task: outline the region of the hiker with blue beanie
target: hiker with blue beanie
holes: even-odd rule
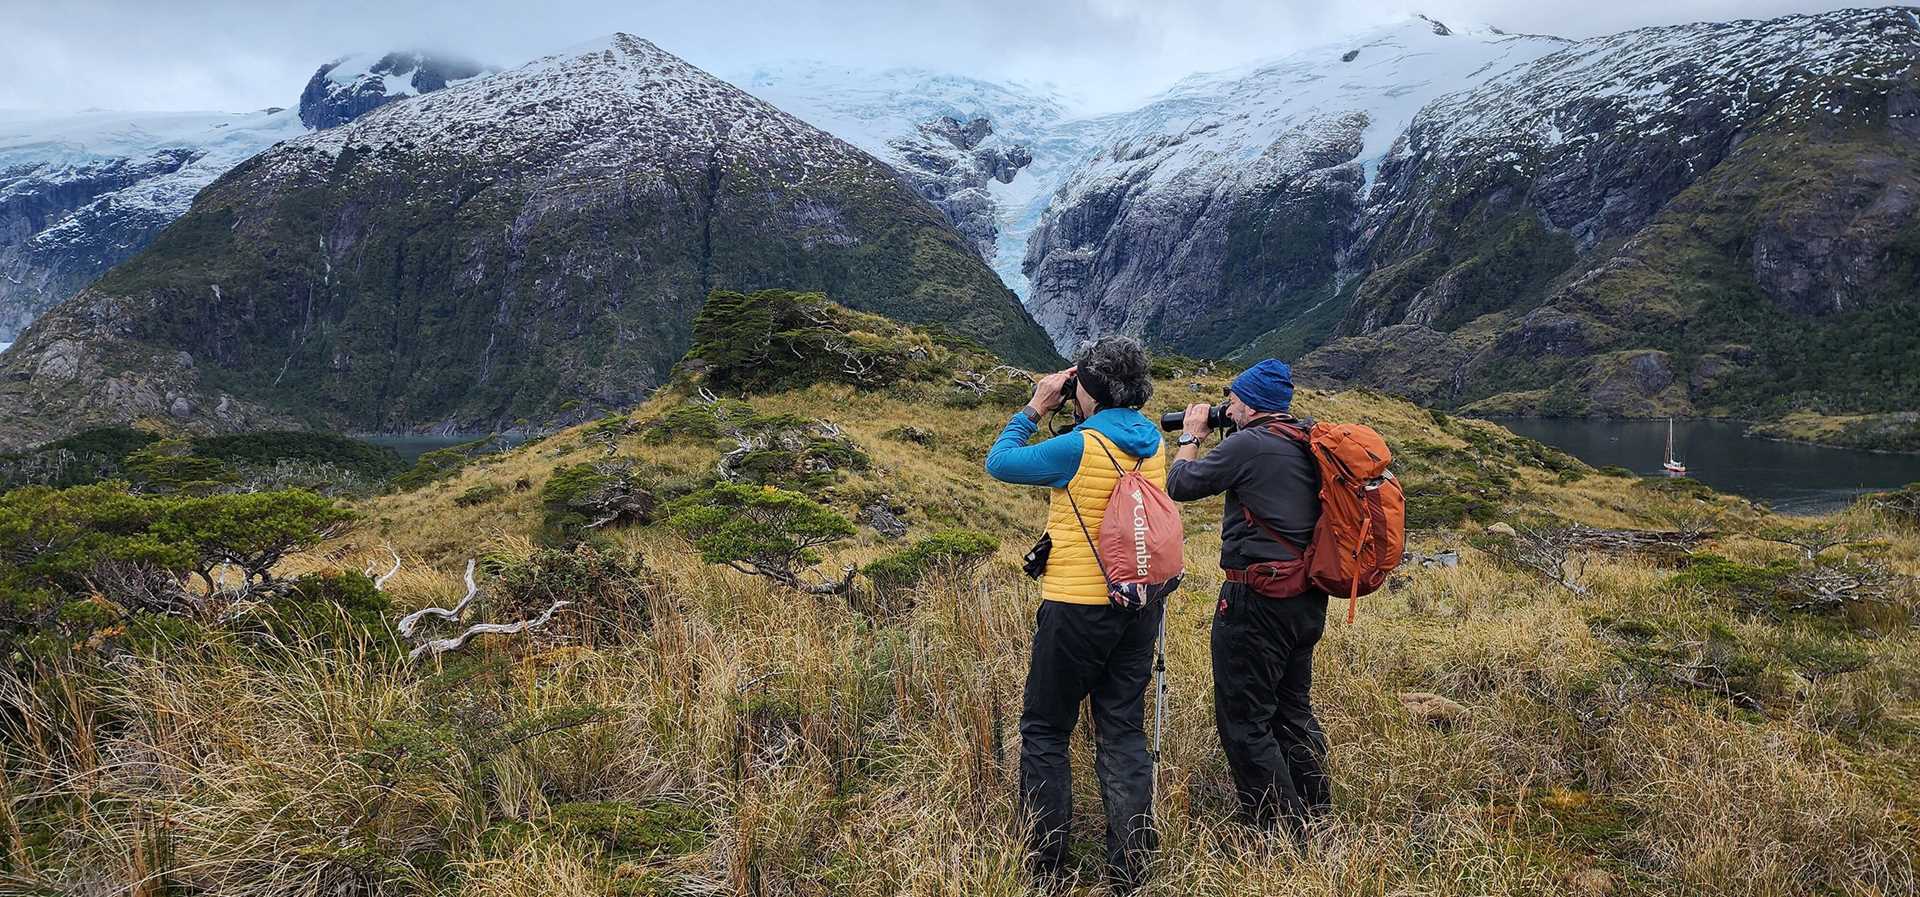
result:
[[[1198,403],[1188,408],[1177,454],[1167,474],[1167,492],[1176,501],[1193,501],[1224,493],[1220,565],[1226,573],[1211,630],[1216,725],[1245,820],[1261,828],[1283,827],[1304,845],[1308,822],[1327,808],[1331,798],[1323,764],[1328,744],[1311,706],[1312,653],[1325,628],[1328,594],[1310,587],[1285,597],[1269,597],[1250,586],[1249,568],[1278,569],[1300,562],[1320,514],[1318,468],[1303,442],[1270,428],[1274,423],[1310,430],[1313,422],[1290,416],[1293,384],[1288,364],[1268,358],[1245,370],[1231,383],[1226,414],[1236,428],[1202,458],[1199,447],[1210,434],[1210,406]]]

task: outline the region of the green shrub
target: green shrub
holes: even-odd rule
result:
[[[963,574],[998,551],[999,540],[993,536],[966,530],[944,530],[918,540],[906,547],[869,563],[862,571],[874,584],[876,588],[886,592],[908,589],[918,584],[931,571],[943,569]]]
[[[1777,560],[1762,567],[1739,563],[1714,553],[1698,553],[1688,557],[1684,570],[1668,581],[1670,586],[1682,589],[1694,589],[1742,598],[1770,597],[1780,589],[1786,578],[1799,570],[1799,565],[1791,561]]]
[[[854,534],[854,527],[844,516],[804,495],[775,487],[722,483],[678,499],[668,506],[668,525],[698,550],[706,563],[728,566],[738,571],[767,578],[788,587],[816,593],[842,592],[851,584],[851,570],[839,583],[808,581],[804,573],[821,560],[817,550]]]
[[[410,468],[396,476],[390,482],[391,488],[401,492],[413,491],[457,474],[468,463],[484,451],[493,441],[493,437],[489,437],[423,453]]]
[[[387,633],[387,620],[393,609],[390,599],[376,587],[372,579],[358,571],[310,572],[293,581],[285,593],[267,602],[265,607],[254,614],[274,636],[283,641],[299,639],[318,639],[324,644],[340,644],[356,638],[375,634],[390,647],[396,644]]]
[[[496,482],[484,482],[468,488],[455,497],[454,502],[457,506],[466,507],[471,507],[489,503],[498,499],[508,493],[506,487]]]
[[[1920,483],[1912,483],[1900,489],[1868,495],[1863,500],[1875,513],[1894,522],[1898,525],[1910,528],[1920,528]]]
[[[0,494],[0,632],[17,637],[59,631],[70,645],[88,640],[74,625],[105,623],[100,611],[75,604],[80,601],[115,608],[114,614],[191,616],[200,612],[206,592],[236,588],[247,594],[272,594],[281,586],[272,571],[286,555],[316,544],[353,516],[330,499],[298,490],[201,496],[147,496],[131,493],[123,481],[109,481],[64,489],[33,485]],[[240,583],[228,582],[225,569],[238,569]]]
[[[768,289],[749,294],[714,289],[693,322],[693,345],[687,354],[688,364],[702,371],[716,389],[739,392],[794,389],[825,381],[870,387],[933,377],[945,368],[937,360],[952,351],[938,346],[925,334],[876,315],[852,311],[829,301],[823,294]]]
[[[882,433],[884,438],[926,446],[932,445],[937,438],[937,434],[930,430],[912,425],[900,425]]]
[[[1614,465],[1609,465],[1596,469],[1599,475],[1616,478],[1634,479],[1640,476],[1634,471],[1625,467]]]
[[[128,455],[158,440],[156,435],[125,427],[106,427],[85,430],[28,451],[0,454],[0,491],[27,485],[43,485],[61,488],[90,484],[106,479],[120,479],[126,476],[125,462]]]
[[[1668,477],[1644,477],[1639,479],[1635,486],[1659,494],[1677,498],[1710,499],[1715,493],[1712,487],[1701,481],[1688,477]]]
[[[658,579],[637,553],[626,557],[582,543],[569,550],[543,549],[523,558],[486,557],[484,568],[493,581],[485,599],[486,616],[503,621],[535,618],[559,601],[569,602],[538,635],[542,639],[589,645],[617,643],[628,634],[647,629],[649,603],[659,591]]]
[[[565,832],[595,840],[615,858],[647,857],[690,854],[699,850],[707,841],[710,821],[705,813],[687,805],[663,801],[640,804],[610,801],[555,804],[551,808],[552,825]]]
[[[184,439],[167,439],[154,442],[131,453],[124,462],[129,479],[143,491],[159,493],[178,492],[204,494],[240,480],[238,470],[223,461],[194,454],[191,443]]]
[[[332,433],[308,431],[260,431],[247,433],[195,437],[192,441],[193,454],[241,465],[270,466],[285,461],[328,463],[375,480],[388,478],[407,469],[398,453],[391,448]]]
[[[656,499],[652,492],[640,483],[633,464],[626,461],[607,461],[558,467],[540,490],[543,513],[541,540],[548,545],[569,545],[583,538],[587,530],[618,523],[649,524],[654,518]]]
[[[752,405],[732,398],[709,403],[692,401],[673,407],[644,426],[643,437],[647,442],[662,443],[681,436],[709,439],[718,438],[756,415]]]
[[[1214,362],[1208,361],[1170,352],[1161,351],[1153,353],[1150,363],[1150,375],[1156,379],[1174,379],[1187,377],[1211,368]]]

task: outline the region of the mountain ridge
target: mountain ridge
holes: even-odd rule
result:
[[[1019,360],[1042,364],[1053,358],[1044,335],[939,214],[881,162],[631,35],[614,35],[576,51],[381,107],[344,126],[291,139],[229,171],[147,250],[40,320],[0,360],[0,406],[41,432],[86,422],[156,417],[192,429],[233,429],[288,421],[365,430],[465,431],[523,427],[635,403],[660,381],[685,346],[692,312],[709,289],[812,288],[902,320],[945,324]],[[47,407],[68,408],[64,422],[46,420]]]

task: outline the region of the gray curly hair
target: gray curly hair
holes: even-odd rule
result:
[[[1073,358],[1080,382],[1085,385],[1089,394],[1103,407],[1139,408],[1151,399],[1153,387],[1148,356],[1144,347],[1136,338],[1120,335],[1110,335],[1081,343]]]

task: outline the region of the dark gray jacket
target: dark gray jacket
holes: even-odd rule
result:
[[[1293,559],[1310,538],[1319,515],[1319,475],[1304,443],[1265,429],[1256,419],[1255,426],[1232,433],[1206,455],[1191,461],[1174,461],[1167,474],[1167,493],[1176,501],[1192,501],[1225,492],[1225,506],[1221,529],[1222,541],[1221,566],[1225,569],[1243,569],[1255,563]],[[1243,504],[1264,524],[1295,544],[1281,544],[1244,519]],[[1302,427],[1311,428],[1311,421],[1300,420]]]

